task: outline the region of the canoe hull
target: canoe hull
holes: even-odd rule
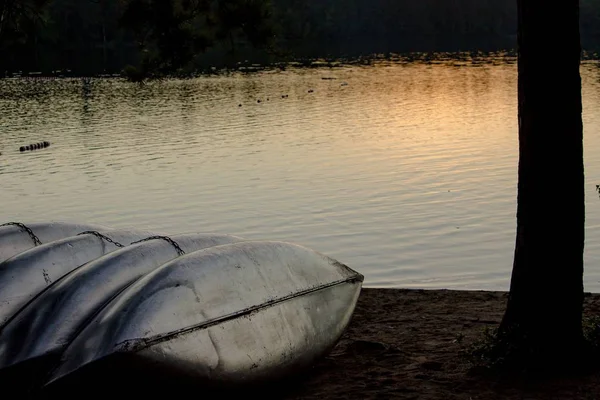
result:
[[[75,398],[88,386],[97,384],[99,378],[111,383],[109,393],[116,386],[137,397],[144,395],[154,396],[156,392],[168,391],[171,395],[187,395],[192,391],[201,390],[205,397],[214,398],[230,395],[242,395],[257,394],[265,398],[265,392],[278,400],[284,392],[297,386],[310,372],[309,367],[333,348],[350,321],[354,307],[348,308],[348,304],[353,304],[360,291],[360,282],[349,282],[344,287],[332,288],[326,292],[315,292],[308,300],[295,299],[263,310],[246,318],[235,319],[223,325],[192,332],[154,345],[138,352],[117,352],[87,365],[45,386],[44,391],[62,398],[70,393]],[[283,315],[296,316],[299,308],[315,310],[323,305],[322,301],[329,299],[338,304],[327,303],[334,308],[340,309],[340,318],[333,318],[328,326],[332,330],[321,330],[321,335],[313,335],[304,346],[298,347],[295,343],[301,333],[294,331],[296,325],[282,320]],[[268,338],[274,338],[281,347],[281,352],[261,348],[264,331],[270,332]],[[306,318],[322,318],[318,314],[307,313]],[[209,356],[202,360],[196,356],[205,351]],[[248,356],[257,361],[252,363]],[[342,296],[332,300],[337,294]],[[271,344],[266,348],[275,348]],[[254,349],[250,354],[248,348]]]
[[[92,234],[65,237],[31,248],[16,255],[0,264],[0,329],[23,307],[38,294],[53,283],[79,266],[120,248]],[[123,244],[127,244],[153,235],[153,233],[145,231],[119,230],[109,230],[103,229],[101,232],[110,238]]]
[[[137,281],[112,300],[81,332],[63,353],[61,364],[53,373],[49,384],[114,357],[148,368],[168,370],[176,375],[193,377],[196,381],[219,385],[243,384],[292,375],[323,355],[334,345],[348,325],[361,289],[363,277],[343,264],[304,247],[283,242],[256,242],[249,241],[213,247],[185,255],[165,264]]]
[[[166,241],[159,238],[130,245],[104,255],[81,266],[48,287],[17,313],[0,331],[0,370],[31,360],[46,356],[50,358],[60,355],[66,346],[95,314],[117,294],[137,279],[178,256],[176,248]],[[245,239],[236,236],[198,233],[170,236],[186,253],[213,246],[242,241]]]
[[[82,224],[63,222],[50,222],[48,223],[27,223],[24,225],[31,229],[34,235],[38,237],[42,244],[67,237],[72,236],[85,231],[107,229],[106,227],[94,224]],[[13,256],[36,246],[31,236],[25,231],[18,226],[14,225],[0,226],[0,263]]]
[[[133,365],[155,365],[156,369],[169,370],[172,374],[192,379],[205,385],[222,386],[254,384],[299,373],[329,352],[339,339],[349,324],[361,287],[361,281],[348,281],[251,312],[218,324],[169,337],[138,352],[128,353]]]

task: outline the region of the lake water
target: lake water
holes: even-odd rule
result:
[[[149,229],[169,234],[197,231],[235,234],[246,238],[282,240],[305,245],[342,261],[365,275],[365,287],[450,288],[508,290],[514,248],[517,170],[517,73],[515,63],[489,59],[481,64],[377,62],[369,66],[352,65],[336,68],[294,69],[246,74],[238,73],[185,80],[170,80],[141,86],[116,79],[92,80],[87,86],[77,80],[44,81],[0,80],[0,222],[60,220]],[[587,218],[585,290],[600,293],[600,201],[594,187],[600,181],[600,69],[595,61],[582,64],[584,118]],[[19,146],[46,140],[53,144],[48,149],[19,153]]]

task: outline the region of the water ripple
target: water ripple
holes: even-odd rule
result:
[[[365,286],[480,289],[507,290],[514,247],[517,173],[516,65],[491,62],[476,68],[386,62],[368,66],[349,66],[333,69],[290,69],[286,71],[216,76],[184,81],[170,80],[140,86],[119,80],[93,80],[85,90],[80,80],[36,81],[0,80],[0,185],[0,220],[74,220],[175,233],[197,231],[230,233],[250,238],[286,240],[309,246],[339,259],[365,274]],[[600,291],[600,272],[593,266],[600,261],[600,206],[593,179],[600,174],[600,143],[596,132],[600,122],[600,70],[595,62],[582,65],[584,109],[587,216],[586,290]],[[19,153],[19,146],[44,140],[53,143],[48,149]]]

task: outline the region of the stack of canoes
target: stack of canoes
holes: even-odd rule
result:
[[[295,374],[305,369],[333,348],[349,323],[361,289],[363,276],[338,261],[299,245],[276,241],[255,241],[225,234],[191,233],[166,236],[155,232],[115,229],[94,225],[53,222],[28,224],[12,223],[0,226],[0,382],[24,378],[32,385],[46,387],[78,374],[83,374],[110,360],[129,371],[148,369],[165,371],[174,376],[186,376],[198,383],[213,386],[225,386],[265,381]]]

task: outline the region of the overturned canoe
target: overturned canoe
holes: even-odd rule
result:
[[[211,386],[223,384],[228,386],[275,378],[291,374],[308,365],[332,348],[348,325],[361,289],[363,276],[331,258],[301,246],[283,242],[248,241],[212,247],[178,257],[142,277],[117,296],[90,321],[65,350],[59,366],[51,375],[47,386],[106,359],[117,356],[121,365],[164,369],[181,376],[187,376]]]
[[[242,241],[243,238],[222,234],[191,233],[162,238],[157,238],[130,245],[105,255],[79,267],[48,287],[15,315],[0,331],[0,370],[26,362],[35,363],[41,367],[29,368],[30,373],[44,373],[44,367],[58,360],[64,349],[93,316],[118,293],[137,279],[185,252],[191,252],[209,247]]]
[[[102,225],[88,224],[80,224],[64,222],[49,222],[47,223],[33,223],[29,224],[13,223],[2,224],[0,227],[0,262],[4,261],[17,254],[38,245],[74,235],[89,230],[95,230],[108,229]]]
[[[96,233],[78,234],[49,242],[23,251],[0,264],[0,328],[21,308],[36,295],[53,282],[81,265],[104,255],[119,248],[117,244],[124,245],[153,235],[153,233],[145,231],[121,230],[112,230],[104,229]]]

